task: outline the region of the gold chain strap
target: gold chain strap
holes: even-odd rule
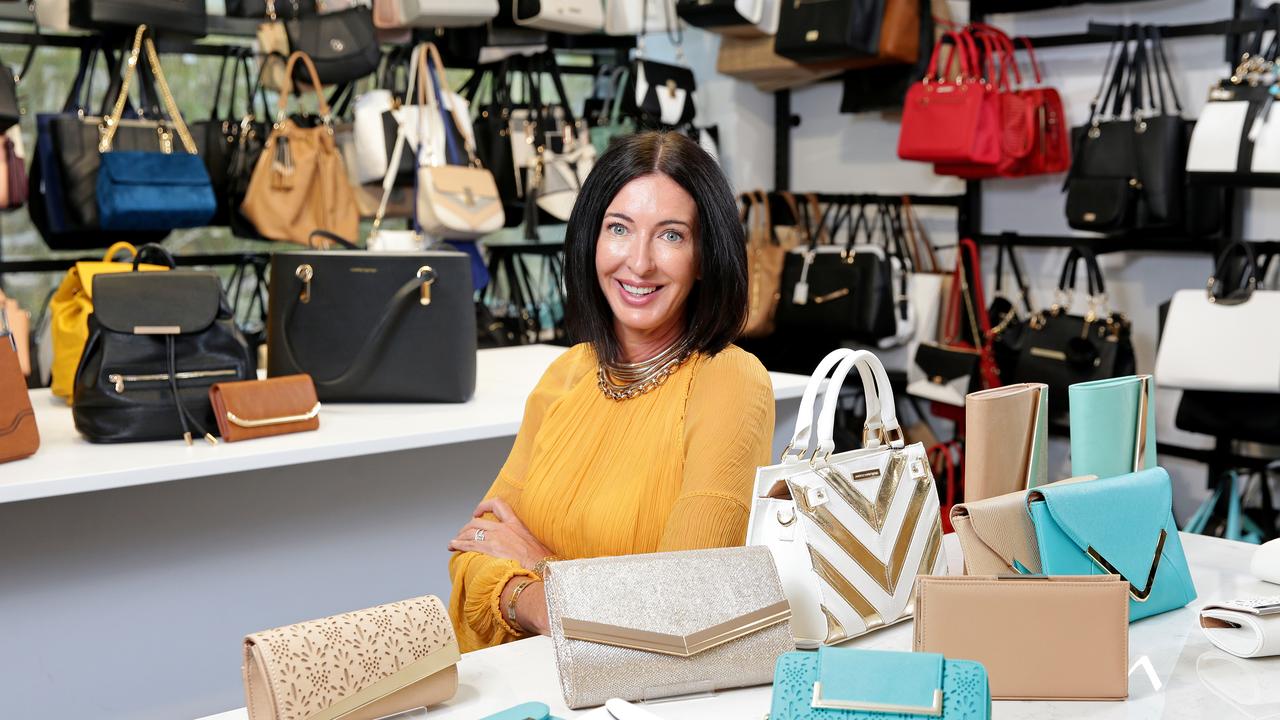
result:
[[[142,49],[145,43],[147,58],[163,98],[166,109],[184,147],[189,154],[197,154],[196,146],[178,109],[161,68],[159,57],[152,40],[146,37],[147,26],[143,24],[138,27],[119,93],[110,116],[104,118],[100,127],[100,140],[98,148],[100,154],[111,151],[114,138],[119,126]],[[167,155],[171,147],[162,123],[160,128],[162,149]]]

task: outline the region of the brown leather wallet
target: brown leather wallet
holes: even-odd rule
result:
[[[0,335],[0,463],[28,457],[36,452],[40,443],[39,436],[26,382],[19,364],[19,359],[8,335]]]
[[[299,374],[266,379],[213,384],[210,389],[210,399],[223,441],[231,442],[319,429],[320,407],[312,379],[309,375]]]
[[[1118,576],[1101,575],[1093,576],[986,576],[923,576],[918,579],[915,604],[914,650],[981,662],[987,670],[992,699],[1041,700],[1122,700],[1128,697],[1128,583]]]

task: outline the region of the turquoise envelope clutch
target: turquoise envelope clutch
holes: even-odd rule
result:
[[[516,706],[493,715],[487,716],[481,720],[559,720],[551,716],[549,706],[539,702],[531,702]]]
[[[906,720],[912,718],[942,718],[946,720],[990,720],[991,700],[986,671],[980,663],[964,660],[947,660],[941,654],[880,651],[833,647],[824,647],[815,652],[792,652],[781,655],[776,666],[770,720]]]
[[[1171,510],[1172,494],[1170,478],[1164,469],[1158,467],[1112,478],[1036,488],[1027,493],[1027,502],[1035,530],[1044,575],[1120,574],[1130,585],[1129,617],[1131,622],[1185,606],[1197,596]]]
[[[1156,414],[1154,398],[1155,384],[1151,375],[1138,375],[1074,384],[1069,387],[1070,437],[1072,476],[1092,475],[1107,478],[1156,467]]]

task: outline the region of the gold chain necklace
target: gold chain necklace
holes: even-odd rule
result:
[[[688,341],[682,340],[675,343],[654,357],[638,363],[613,363],[600,360],[598,370],[598,386],[607,397],[619,401],[639,396],[661,385],[692,353]]]

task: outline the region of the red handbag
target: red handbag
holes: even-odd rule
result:
[[[993,88],[978,77],[978,53],[972,37],[966,32],[946,32],[934,47],[928,74],[909,88],[905,103],[897,153],[901,159],[937,163],[974,163],[988,165],[997,163],[1001,157],[999,100]],[[959,57],[961,74],[952,80],[943,78],[939,69],[941,52],[947,40],[951,41],[951,57]]]
[[[1070,166],[1069,128],[1061,97],[1055,88],[1044,86],[1040,66],[1029,38],[1022,36],[1017,39],[1024,44],[1034,72],[1036,87],[1021,91],[1030,98],[1032,126],[1034,130],[1034,145],[1031,153],[1027,156],[1021,174],[1026,175],[1066,172]]]
[[[949,350],[978,355],[977,368],[983,390],[998,387],[1002,384],[994,357],[990,321],[984,309],[986,305],[979,251],[973,240],[965,238],[957,246],[956,263],[950,296],[944,309],[941,332],[941,346]],[[964,425],[965,407],[935,401],[931,405],[932,415]],[[963,336],[961,322],[968,323],[969,337]]]

